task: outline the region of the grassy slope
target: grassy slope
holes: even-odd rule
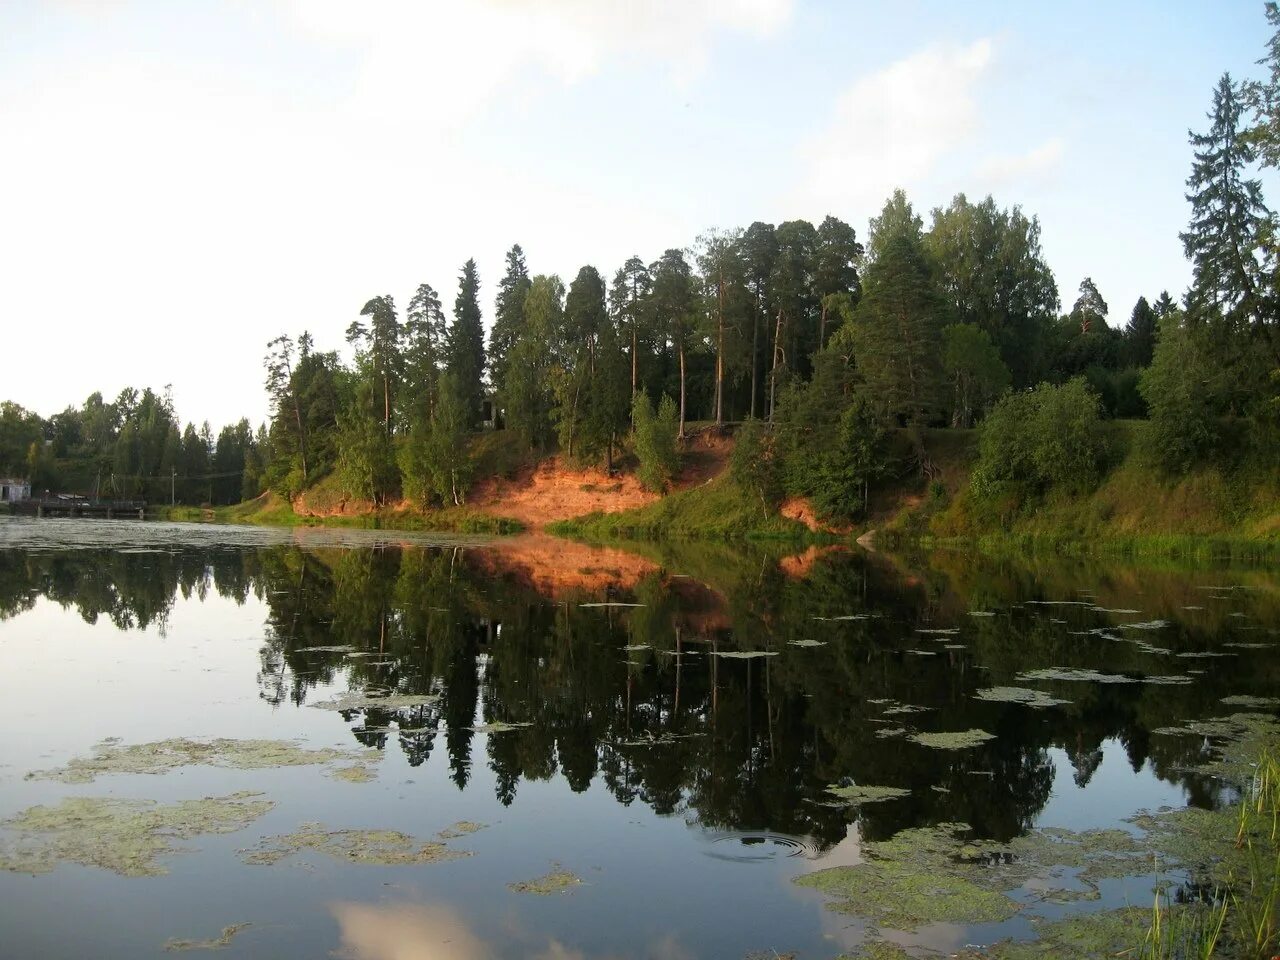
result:
[[[990,546],[1014,543],[1026,546],[1075,544],[1081,547],[1157,553],[1272,553],[1280,551],[1280,477],[1247,468],[1230,472],[1218,467],[1202,467],[1179,479],[1163,479],[1146,467],[1138,450],[1138,438],[1145,425],[1139,422],[1116,422],[1109,425],[1115,462],[1093,494],[1074,498],[1052,493],[1036,502],[981,502],[969,490],[966,481],[976,453],[976,442],[941,455],[946,492],[922,490],[919,503],[905,502],[884,526],[888,532],[906,537],[977,542]]]
[[[723,473],[704,484],[673,493],[645,507],[616,513],[596,513],[549,526],[548,530],[556,534],[597,539],[633,538],[644,539],[679,538],[725,539],[739,537],[770,539],[804,540],[810,533],[802,524],[766,511],[763,505],[746,495]]]
[[[185,507],[160,507],[153,510],[153,516],[165,520],[279,526],[311,526],[438,531],[442,532],[506,534],[518,532],[523,528],[517,522],[460,507],[426,512],[407,510],[380,509],[367,512],[319,517],[296,513],[289,502],[273,494],[266,494],[256,499],[232,506],[211,508]]]

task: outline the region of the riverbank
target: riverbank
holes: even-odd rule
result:
[[[1280,478],[1248,465],[1203,467],[1178,478],[1164,478],[1152,472],[1140,456],[1142,423],[1118,421],[1109,424],[1110,463],[1096,488],[1087,494],[983,498],[974,493],[969,477],[977,456],[977,431],[929,430],[923,433],[923,467],[904,431],[894,437],[890,451],[890,478],[871,489],[866,518],[846,526],[817,518],[807,501],[794,497],[773,508],[740,487],[729,475],[727,464],[733,441],[724,431],[694,432],[684,450],[685,466],[670,492],[661,496],[643,490],[626,466],[611,473],[564,463],[557,455],[536,460],[512,458],[486,470],[464,507],[424,511],[405,503],[382,507],[345,498],[328,479],[314,485],[291,503],[271,495],[229,508],[157,508],[150,513],[161,518],[209,522],[390,528],[500,534],[530,530],[590,541],[773,540],[796,544],[861,541],[893,549],[944,546],[988,552],[1094,554],[1210,560],[1218,558],[1265,560],[1280,558]],[[489,440],[488,446],[501,452],[508,446]]]

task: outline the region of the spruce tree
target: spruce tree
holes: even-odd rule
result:
[[[1146,367],[1150,365],[1154,353],[1157,321],[1157,314],[1144,297],[1140,297],[1134,307],[1128,324],[1124,332],[1127,358],[1130,364],[1137,367]]]
[[[524,303],[531,285],[523,251],[519,244],[515,244],[506,254],[506,271],[499,285],[495,305],[494,321],[490,334],[488,359],[490,382],[495,391],[501,393],[507,377],[510,352],[522,334]]]
[[[1246,177],[1247,167],[1256,160],[1254,148],[1241,134],[1242,103],[1237,86],[1225,73],[1215,89],[1208,133],[1190,133],[1190,142],[1195,150],[1187,197],[1193,208],[1188,230],[1180,235],[1187,257],[1193,261],[1194,275],[1188,302],[1193,316],[1222,318],[1232,329],[1250,325],[1274,328],[1274,311],[1268,309],[1265,269],[1270,257],[1265,241],[1270,231],[1270,213],[1264,205],[1259,180]]]
[[[454,307],[454,321],[448,330],[446,346],[447,369],[456,382],[457,400],[467,412],[466,421],[472,428],[479,423],[483,393],[483,378],[485,362],[484,333],[478,297],[479,291],[479,279],[474,259],[469,259],[463,266]]]

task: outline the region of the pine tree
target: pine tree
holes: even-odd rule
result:
[[[679,419],[678,436],[683,438],[687,407],[687,354],[696,317],[697,300],[693,274],[682,250],[672,248],[665,251],[661,259],[650,268],[654,279],[652,298],[655,320],[659,328],[676,349],[679,363]]]
[[[748,302],[741,246],[741,233],[737,231],[713,231],[700,236],[697,259],[702,287],[707,338],[711,344],[715,357],[714,392],[714,418],[717,425],[724,423],[724,384],[727,368],[736,368],[740,361]]]
[[[774,225],[756,221],[743,233],[742,248],[747,286],[752,298],[749,417],[756,417],[759,392],[758,387],[762,341],[767,346],[769,318],[772,314],[770,279],[779,250]]]
[[[1101,331],[1107,329],[1106,319],[1109,312],[1109,307],[1090,277],[1084,277],[1079,288],[1079,296],[1073,306],[1070,317],[1082,334],[1088,334],[1092,331]]]
[[[817,343],[818,350],[825,346],[830,314],[838,296],[847,295],[849,307],[855,306],[861,293],[861,283],[857,266],[864,253],[864,248],[857,240],[855,230],[845,222],[829,214],[817,228],[814,270],[814,284],[820,307],[819,333]]]
[[[445,321],[439,296],[430,284],[420,284],[409,303],[402,331],[403,338],[402,357],[403,391],[401,418],[405,430],[411,430],[414,425],[428,420],[436,402],[439,378],[444,355],[446,331]]]
[[[366,367],[372,387],[372,399],[386,435],[390,436],[394,428],[393,410],[401,372],[400,339],[400,327],[393,299],[388,294],[368,300],[359,314],[370,319],[367,326],[355,320],[347,329],[347,340],[362,353],[362,366]]]
[[[478,300],[479,282],[475,259],[469,259],[463,266],[454,307],[454,321],[447,333],[446,350],[447,370],[455,378],[459,401],[468,412],[467,423],[474,428],[479,422],[483,397],[483,378],[485,361],[483,324]]]
[[[642,350],[648,346],[649,299],[653,288],[653,278],[647,265],[637,256],[631,256],[615,274],[609,297],[611,311],[619,329],[621,338],[626,342],[630,368],[630,385],[632,398],[637,391],[640,379],[640,358]]]
[[[948,312],[924,248],[920,220],[900,190],[889,200],[881,216],[872,220],[869,245],[875,257],[864,274],[864,294],[854,314],[853,322],[842,329],[841,336],[850,338],[857,369],[868,386],[870,398],[890,414],[912,424],[923,424],[942,407],[941,332]],[[842,346],[833,342],[833,350]]]

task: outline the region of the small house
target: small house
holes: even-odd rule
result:
[[[29,499],[31,494],[30,482],[22,479],[0,477],[0,503],[14,503]]]

